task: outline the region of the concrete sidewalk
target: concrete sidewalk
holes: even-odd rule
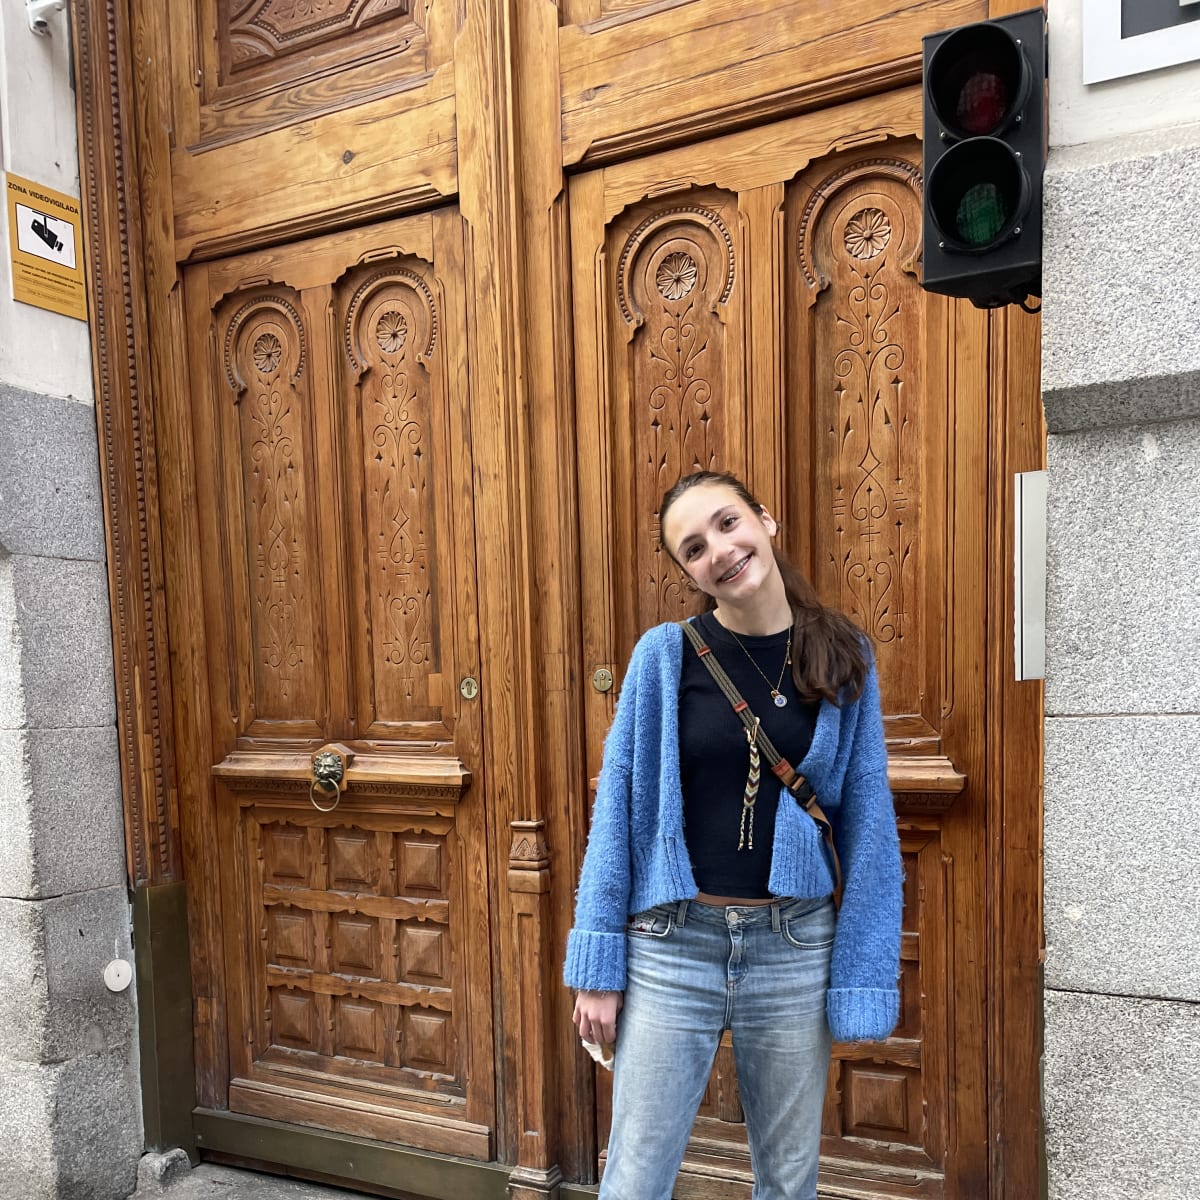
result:
[[[190,1169],[186,1154],[179,1150],[166,1155],[145,1155],[139,1165],[138,1188],[128,1200],[363,1200],[362,1194],[280,1177],[205,1163]]]

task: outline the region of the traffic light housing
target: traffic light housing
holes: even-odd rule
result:
[[[1044,9],[1037,9],[941,32],[924,38],[923,101],[924,107],[923,286],[930,291],[967,299],[986,309],[1041,295],[1042,185],[1046,148],[1046,45]]]

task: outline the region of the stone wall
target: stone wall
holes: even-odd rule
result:
[[[1050,1200],[1193,1200],[1200,1195],[1200,1092],[1200,686],[1200,242],[1195,233],[1195,203],[1200,191],[1200,126],[1175,128],[1052,150],[1047,171],[1042,390],[1047,414],[1049,490],[1045,774],[1045,881],[1046,969],[1044,1103]]]
[[[91,394],[88,329],[84,323],[9,300],[7,219],[0,222],[0,521],[0,1195],[18,1200],[116,1200],[132,1191],[142,1142],[133,993],[109,993],[101,973],[110,959],[130,956],[111,641],[95,417]],[[0,152],[4,169],[78,196],[72,89],[64,14],[52,14],[52,37],[36,38],[26,27],[22,4],[0,6]]]

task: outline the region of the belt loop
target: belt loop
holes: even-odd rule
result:
[[[686,916],[689,903],[688,899],[679,900],[676,916],[676,922],[679,927],[684,927],[686,923]]]
[[[780,920],[781,901],[771,902],[770,908],[771,912],[771,924],[773,932],[780,932],[781,927]]]

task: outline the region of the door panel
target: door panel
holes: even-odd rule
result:
[[[841,151],[808,140],[815,123],[806,117],[766,130],[728,138],[578,177],[571,187],[582,491],[604,501],[584,518],[584,543],[601,559],[583,580],[587,664],[620,672],[637,637],[648,625],[698,610],[696,595],[658,544],[655,514],[662,492],[682,473],[705,467],[741,473],[782,521],[784,544],[827,601],[841,606],[870,633],[876,648],[906,874],[900,1023],[884,1043],[835,1047],[825,1111],[823,1184],[832,1196],[971,1196],[985,1141],[979,963],[972,954],[983,935],[982,820],[984,711],[978,682],[987,647],[978,548],[984,539],[985,499],[982,469],[987,417],[987,322],[919,289],[920,157],[912,92],[821,114],[861,148]],[[729,1039],[720,1049],[677,1191],[681,1197],[747,1196],[749,1161]],[[612,700],[595,694],[589,706],[589,773],[597,774]],[[608,1126],[608,1077],[600,1074],[601,1144]],[[949,1157],[951,1127],[962,1143]]]
[[[563,163],[569,166],[602,162],[707,136],[715,129],[731,128],[840,102],[850,96],[894,88],[920,78],[920,46],[923,35],[987,16],[985,0],[859,0],[851,6],[800,0],[700,0],[676,3],[628,3],[624,0],[563,0],[568,20],[560,35],[560,65]]]
[[[477,705],[459,695],[458,679],[477,673],[473,512],[457,481],[471,478],[464,381],[461,225],[455,212],[444,213],[194,268],[184,278],[192,353],[198,369],[191,404],[209,645],[229,648],[211,657],[213,768],[229,1051],[228,1108],[476,1158],[491,1157],[493,1109],[489,960],[467,949],[487,942],[487,881]],[[347,757],[341,796],[313,789],[312,753],[328,742]]]
[[[342,224],[377,220],[452,197],[457,187],[457,145],[453,42],[459,15],[452,3],[417,0],[332,0],[328,3],[280,3],[275,0],[205,0],[172,8],[170,22],[146,0],[146,32],[167,44],[171,71],[169,210],[176,261],[220,257],[243,248],[289,241]]]

